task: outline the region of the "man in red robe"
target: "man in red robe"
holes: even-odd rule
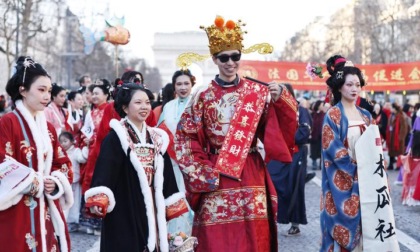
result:
[[[208,36],[213,61],[219,69],[219,73],[209,85],[199,90],[191,99],[180,119],[175,139],[175,149],[180,168],[184,176],[189,203],[195,214],[192,235],[197,237],[199,243],[196,251],[216,252],[233,251],[278,251],[276,219],[277,207],[277,195],[263,159],[257,150],[257,139],[263,140],[268,159],[274,159],[284,162],[290,162],[294,144],[294,137],[297,126],[297,104],[288,91],[276,82],[264,85],[239,77],[237,73],[240,63],[241,53],[248,51],[243,49],[241,22],[225,21],[220,17],[216,17],[215,25],[204,28]],[[263,48],[268,44],[260,44],[255,46]]]

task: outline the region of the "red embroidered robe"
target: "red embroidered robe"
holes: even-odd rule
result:
[[[185,180],[187,195],[190,205],[195,212],[194,223],[192,235],[197,237],[199,244],[196,251],[216,252],[233,251],[277,251],[277,229],[276,225],[277,199],[276,193],[263,159],[257,151],[247,154],[239,180],[228,178],[214,168],[219,154],[212,154],[209,149],[220,150],[223,144],[235,110],[235,106],[238,102],[239,93],[243,91],[245,83],[249,85],[261,85],[241,79],[238,86],[221,87],[214,80],[205,90],[201,90],[191,100],[180,120],[176,135],[175,148],[180,167]],[[257,138],[264,139],[266,124],[275,125],[280,130],[276,132],[281,142],[273,142],[272,138],[266,138],[264,143],[265,147],[286,146],[277,157],[282,157],[283,161],[291,159],[290,152],[294,142],[294,135],[297,127],[296,116],[297,105],[291,98],[287,91],[283,90],[282,95],[276,102],[268,104],[264,101],[259,105],[264,106],[263,113],[259,120],[255,134],[250,147],[255,150]],[[268,112],[277,121],[268,123],[267,118]],[[226,166],[233,165],[226,161]]]
[[[99,106],[94,108],[90,111],[90,115],[92,119],[94,127],[93,134],[91,138],[90,137],[90,142],[88,148],[89,148],[89,152],[87,162],[82,169],[81,181],[82,183],[82,195],[87,190],[89,189],[93,174],[96,162],[96,158],[94,158],[96,145],[96,139],[98,131],[98,128],[103,117],[106,106],[107,107],[108,103],[103,103],[103,104]]]
[[[35,245],[37,251],[48,251],[62,250],[66,248],[70,251],[70,240],[63,212],[58,199],[56,199],[50,204],[44,192],[39,198],[34,196],[36,206],[34,210],[35,237],[31,236],[30,203],[28,194],[18,192],[10,202],[2,202],[0,205],[0,237],[1,251],[32,251],[30,248]],[[1,162],[8,156],[29,167],[29,163],[28,159],[32,158],[32,167],[36,172],[40,172],[38,169],[38,152],[34,139],[40,136],[33,136],[31,132],[31,127],[19,111],[28,136],[29,144],[26,140],[17,117],[13,112],[7,114],[0,119],[0,158]],[[71,168],[71,163],[64,150],[60,147],[55,130],[52,124],[47,122],[49,138],[51,139],[53,151],[52,155],[52,159],[44,156],[46,160],[42,173],[38,178],[42,181],[43,177],[51,175],[59,179],[56,183],[60,183],[61,190],[64,190],[68,197],[73,197],[71,193],[71,186],[73,175]],[[55,235],[60,235],[61,250]],[[55,217],[58,225],[54,230],[53,221]],[[46,170],[50,167],[50,173]]]

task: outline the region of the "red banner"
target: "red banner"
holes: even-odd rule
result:
[[[306,67],[307,63],[293,62],[256,61],[252,61],[242,60],[239,72],[240,76],[248,76],[266,82],[274,81],[292,84],[294,89],[299,90],[326,90],[326,81],[329,76],[324,64],[323,66],[323,79],[316,78],[313,81],[306,72]],[[381,91],[420,90],[420,62],[408,62],[410,63],[386,64],[356,65],[355,66],[361,68],[367,84],[364,88],[365,91]]]

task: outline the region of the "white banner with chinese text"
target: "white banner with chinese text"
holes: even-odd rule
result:
[[[379,130],[377,125],[370,125],[358,140],[355,147],[357,163],[357,167],[359,186],[360,203],[362,223],[363,251],[399,252],[400,251],[396,234],[396,229],[391,199],[387,179],[387,175],[385,169],[384,158]]]

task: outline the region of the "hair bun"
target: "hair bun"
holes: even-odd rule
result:
[[[330,75],[332,76],[335,70],[337,70],[337,68],[341,68],[345,64],[346,60],[347,59],[340,55],[334,55],[328,59],[326,63],[327,69]]]
[[[36,63],[30,56],[20,56],[16,62],[16,71],[20,71],[25,69],[26,68],[30,66],[35,66],[35,62]]]

